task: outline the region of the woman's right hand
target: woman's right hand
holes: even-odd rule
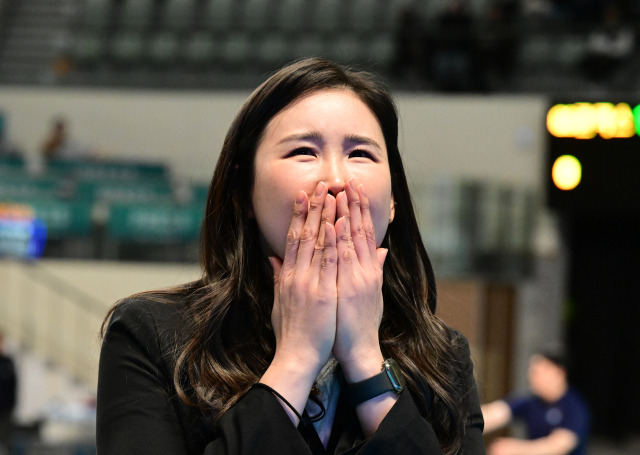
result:
[[[330,355],[335,341],[337,297],[337,260],[336,237],[334,226],[336,207],[335,197],[328,194],[326,183],[318,182],[313,195],[309,196],[303,191],[299,192],[294,205],[292,218],[287,237],[283,261],[275,257],[269,258],[274,270],[274,301],[272,320],[276,341],[276,351],[272,363],[261,380],[282,394],[299,412],[304,408],[313,382]]]

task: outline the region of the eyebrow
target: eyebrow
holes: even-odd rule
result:
[[[322,139],[322,135],[318,132],[314,131],[312,132],[308,132],[299,134],[295,134],[286,137],[279,141],[278,144],[282,144],[284,143],[298,141],[298,140],[317,141]]]
[[[374,140],[367,137],[356,135],[349,135],[345,137],[345,142],[351,144],[365,145],[369,145],[374,147],[382,151],[382,147]]]

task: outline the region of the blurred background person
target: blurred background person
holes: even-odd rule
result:
[[[480,88],[484,90],[500,90],[509,85],[516,64],[519,42],[519,32],[514,25],[516,18],[519,13],[519,6],[516,2],[509,0],[497,0],[488,5],[485,19],[482,23],[481,31],[478,35],[478,69],[481,74]]]
[[[63,116],[56,116],[51,123],[51,128],[41,148],[42,155],[45,161],[49,161],[52,159],[75,159],[90,158],[93,152],[87,147],[71,139],[69,132],[69,123]]]
[[[421,20],[420,12],[416,6],[412,4],[407,4],[400,12],[397,20],[398,24],[394,36],[394,51],[393,60],[391,66],[392,74],[395,79],[413,81],[423,79],[425,74],[428,70],[427,60],[428,56],[423,42],[425,38],[425,34],[424,25]]]
[[[475,18],[471,13],[466,2],[459,0],[451,0],[436,19],[435,29],[430,41],[432,57],[431,63],[432,81],[436,89],[445,92],[470,92],[478,89],[477,60],[478,54],[477,37],[475,33]]]
[[[588,407],[582,396],[569,385],[567,374],[566,363],[561,355],[549,352],[542,352],[532,355],[529,361],[528,376],[531,396],[514,396],[489,403],[482,406],[482,410],[485,421],[485,434],[504,427],[515,420],[524,422],[528,439],[509,437],[499,437],[487,446],[487,454],[495,455],[585,455],[590,420]]]
[[[632,59],[637,39],[635,29],[632,25],[625,22],[623,18],[623,9],[616,3],[612,3],[603,8],[599,22],[587,38],[586,52],[581,64],[581,68],[588,80],[595,83],[609,83],[624,66],[625,61]]]
[[[9,139],[9,135],[7,131],[5,118],[4,113],[0,110],[0,157],[21,157],[21,152],[16,145],[12,143]]]

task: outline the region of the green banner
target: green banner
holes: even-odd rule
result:
[[[203,211],[202,205],[198,204],[184,206],[173,204],[113,204],[110,209],[110,214],[107,226],[107,233],[113,238],[121,240],[129,240],[142,242],[149,241],[194,241],[198,239]]]
[[[56,174],[60,176],[72,178],[79,180],[124,180],[128,181],[140,179],[156,178],[157,179],[169,179],[169,172],[167,166],[162,163],[144,163],[114,160],[68,160],[58,159],[47,162],[47,171]]]
[[[32,208],[34,216],[42,220],[46,224],[48,238],[61,238],[77,236],[86,236],[90,234],[92,229],[92,205],[84,201],[74,200],[67,201],[50,198],[17,198],[10,200],[0,198],[0,201],[20,204]]]

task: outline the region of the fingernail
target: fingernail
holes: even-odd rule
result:
[[[326,186],[324,182],[320,181],[318,184],[315,191],[314,196],[321,196]]]
[[[302,204],[305,198],[305,194],[303,191],[299,191],[299,192],[296,199],[296,204]]]
[[[349,182],[349,184],[351,188],[353,191],[357,191],[356,184],[355,185],[355,180],[353,179],[352,178]]]

